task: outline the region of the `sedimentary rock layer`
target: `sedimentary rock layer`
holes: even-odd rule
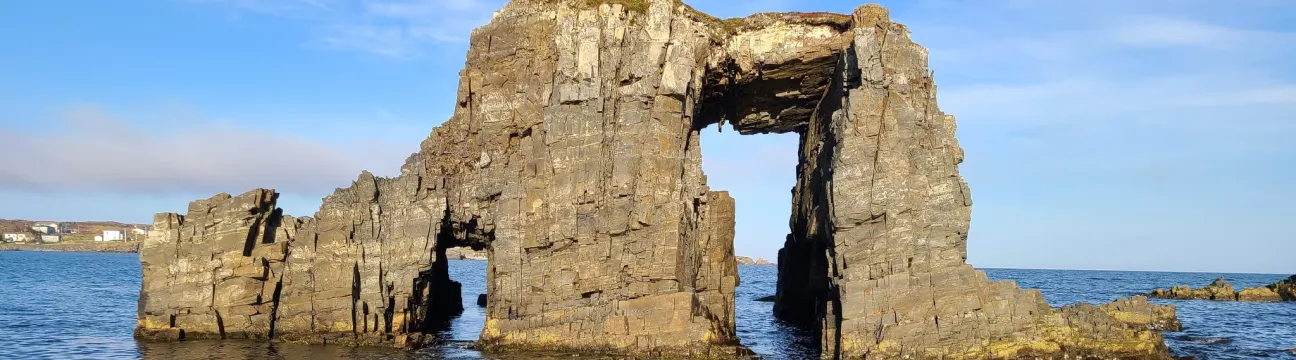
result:
[[[1198,289],[1193,289],[1187,285],[1178,285],[1168,289],[1157,289],[1147,295],[1154,298],[1190,300],[1242,301],[1247,302],[1267,302],[1296,301],[1296,274],[1291,277],[1265,286],[1242,289],[1235,292],[1234,287],[1221,277],[1205,287]]]
[[[926,50],[908,40],[908,29],[891,21],[882,7],[864,5],[852,14],[760,14],[721,22],[675,1],[514,0],[473,34],[452,117],[434,130],[394,179],[366,174],[328,197],[315,217],[293,218],[276,211],[273,191],[263,190],[193,202],[187,216],[160,214],[141,255],[145,271],[137,335],[156,338],[239,337],[320,343],[414,344],[460,309],[460,289],[447,275],[446,248],[466,246],[487,251],[487,319],[479,345],[488,349],[545,349],[600,350],[637,355],[726,356],[744,353],[734,332],[734,290],[739,281],[733,251],[734,201],[726,192],[710,190],[701,169],[700,132],[709,125],[727,123],[743,134],[797,132],[801,141],[790,233],[780,254],[776,316],[819,330],[824,357],[986,358],[1087,356],[1160,358],[1167,356],[1159,332],[1174,312],[1139,299],[1100,306],[1049,307],[1038,292],[1018,289],[1011,281],[992,282],[965,262],[971,195],[957,170],[964,156],[954,137],[954,118],[939,111]]]

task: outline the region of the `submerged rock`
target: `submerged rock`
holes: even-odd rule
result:
[[[1173,299],[1231,301],[1262,302],[1296,301],[1296,274],[1289,278],[1266,286],[1249,288],[1234,293],[1234,287],[1221,277],[1205,287],[1198,289],[1193,289],[1186,285],[1178,285],[1168,289],[1157,289],[1147,295],[1156,298]]]
[[[774,302],[776,298],[776,296],[773,295],[762,297],[755,299],[755,301],[760,302]]]
[[[1184,336],[1180,338],[1180,339],[1185,341],[1204,344],[1228,344],[1232,342],[1232,339],[1225,337],[1208,337],[1188,336]]]
[[[955,118],[939,110],[927,52],[878,5],[860,6],[851,15],[816,13],[761,14],[721,22],[676,1],[513,0],[473,34],[450,120],[435,128],[393,179],[364,174],[326,198],[314,217],[294,218],[277,209],[272,189],[193,202],[187,216],[160,213],[139,257],[145,269],[136,334],[148,338],[256,338],[312,343],[414,346],[462,310],[460,286],[447,275],[448,248],[488,248],[486,321],[478,346],[488,350],[596,350],[648,357],[723,357],[744,354],[735,330],[734,290],[739,281],[733,247],[735,203],[727,192],[709,189],[701,164],[701,130],[728,122],[741,134],[796,133],[801,137],[791,227],[780,254],[776,317],[817,331],[826,357],[972,359],[1030,357],[1168,358],[1160,332],[1175,309],[1138,302],[1051,308],[1038,291],[1021,289],[1012,281],[994,282],[965,262],[971,206],[970,191],[957,170],[964,157],[955,137]]]

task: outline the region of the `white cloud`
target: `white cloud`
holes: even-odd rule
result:
[[[1271,45],[1278,43],[1296,41],[1292,34],[1278,32],[1243,29],[1188,19],[1157,16],[1140,15],[1136,16],[1118,17],[1119,21],[1112,23],[1106,30],[1105,37],[1112,39],[1118,44],[1130,46],[1151,47],[1164,47],[1183,46],[1217,50],[1224,49]]]
[[[374,152],[362,144],[330,144],[302,138],[290,133],[279,133],[201,118],[171,118],[168,126],[142,127],[95,106],[84,105],[68,108],[58,121],[28,129],[0,128],[0,138],[8,139],[3,144],[6,156],[0,158],[0,187],[8,190],[116,192],[133,193],[195,193],[239,192],[258,187],[275,188],[283,192],[322,195],[347,184],[376,159],[394,158],[396,154]]]

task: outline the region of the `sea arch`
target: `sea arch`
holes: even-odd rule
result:
[[[734,289],[739,281],[733,256],[734,201],[726,192],[709,189],[702,171],[699,130],[729,121],[741,133],[798,133],[800,140],[790,233],[780,254],[775,316],[818,330],[824,357],[887,357],[978,358],[1060,353],[1157,355],[1165,352],[1159,335],[1142,324],[1129,325],[1098,308],[1051,309],[1037,291],[1023,291],[1010,282],[992,283],[964,261],[971,204],[969,189],[957,173],[964,156],[954,136],[954,118],[939,111],[925,49],[909,41],[907,27],[892,22],[880,6],[862,6],[850,15],[818,13],[757,14],[743,19],[717,20],[676,1],[513,0],[473,34],[452,117],[434,130],[393,179],[363,173],[352,185],[330,194],[314,217],[293,218],[276,209],[274,191],[256,190],[236,197],[224,194],[192,203],[187,216],[160,213],[140,255],[144,270],[137,336],[151,338],[260,338],[329,344],[418,344],[455,312],[461,293],[444,272],[445,248],[468,245],[489,252],[487,321],[478,344],[485,349],[561,349],[655,355],[719,356],[743,353],[734,330]]]

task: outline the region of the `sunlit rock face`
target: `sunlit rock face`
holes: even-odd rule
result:
[[[1051,309],[1037,291],[1020,290],[1011,281],[991,282],[965,262],[971,204],[969,190],[957,172],[964,157],[954,136],[954,118],[939,111],[925,49],[909,41],[907,28],[890,21],[884,8],[864,5],[851,14],[762,14],[720,21],[675,1],[514,0],[473,34],[452,117],[434,130],[394,179],[364,175],[328,197],[315,217],[293,218],[276,211],[273,190],[195,201],[187,216],[160,214],[141,255],[145,273],[137,335],[150,338],[241,337],[316,343],[415,345],[461,309],[459,286],[447,277],[446,248],[484,248],[488,257],[486,321],[479,345],[495,350],[560,349],[646,355],[721,357],[745,354],[734,329],[734,290],[739,281],[733,251],[735,201],[725,192],[709,189],[701,167],[700,130],[711,124],[730,125],[742,134],[798,132],[801,140],[790,232],[780,253],[775,316],[819,331],[823,357],[966,359],[1076,356],[1159,358],[1168,356],[1159,333],[1169,309],[1141,302]]]

